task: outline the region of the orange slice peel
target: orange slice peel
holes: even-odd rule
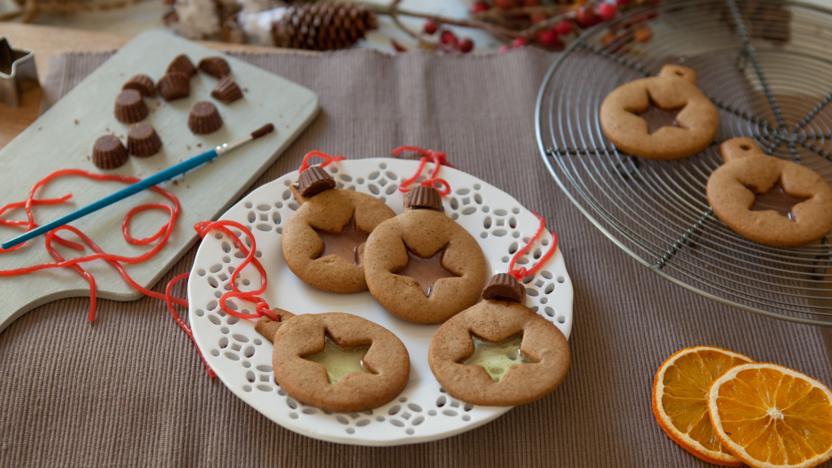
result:
[[[764,363],[748,363],[731,368],[713,382],[708,395],[708,410],[714,432],[724,446],[740,460],[752,467],[779,468],[813,467],[832,459],[832,392],[820,382],[797,371],[774,364]]]
[[[653,413],[659,425],[669,438],[691,454],[704,461],[715,464],[727,466],[739,466],[743,463],[728,451],[714,433],[708,412],[708,398],[711,384],[726,371],[738,365],[753,362],[746,356],[716,347],[698,346],[683,349],[673,354],[659,367],[653,382],[652,403]]]

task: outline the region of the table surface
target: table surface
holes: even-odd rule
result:
[[[34,51],[39,77],[42,82],[48,71],[48,62],[51,57],[62,52],[75,51],[106,51],[119,48],[130,40],[131,36],[54,27],[8,23],[0,23],[0,37],[6,37],[14,48]],[[24,93],[21,106],[16,108],[0,103],[0,149],[4,146],[35,120],[40,113],[42,96],[40,88],[33,88]],[[262,52],[276,50],[268,47],[212,42],[203,42],[207,47],[231,51]]]

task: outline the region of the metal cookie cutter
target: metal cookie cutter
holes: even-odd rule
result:
[[[19,106],[23,90],[33,85],[37,86],[38,82],[37,70],[33,52],[12,48],[8,40],[4,36],[0,41],[0,101],[14,107]]]

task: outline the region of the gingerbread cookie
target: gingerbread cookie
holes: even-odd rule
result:
[[[282,252],[288,266],[302,281],[320,290],[338,293],[353,293],[367,290],[362,258],[364,239],[382,222],[393,217],[395,213],[383,202],[369,195],[349,190],[335,189],[335,180],[320,166],[312,166],[300,174],[295,196],[302,205],[283,227]]]
[[[695,86],[696,74],[694,70],[676,65],[664,65],[658,76],[635,80],[620,86],[611,92],[603,101],[600,112],[600,119],[604,134],[621,150],[632,155],[649,159],[668,160],[688,157],[701,151],[710,145],[716,134],[719,122],[718,111],[708,98]],[[648,111],[652,105],[666,111],[679,110],[673,126],[663,126],[651,133],[646,120],[640,115]]]
[[[343,313],[306,314],[293,316],[288,312],[277,310],[282,321],[276,322],[264,317],[256,325],[257,331],[274,343],[273,368],[276,382],[291,396],[302,403],[335,412],[352,412],[372,410],[394,399],[407,385],[410,367],[409,355],[406,348],[395,335],[380,325],[357,316]]]
[[[370,293],[386,310],[405,320],[423,324],[440,323],[475,303],[486,280],[488,269],[485,258],[476,240],[462,227],[442,212],[442,204],[440,194],[433,187],[417,186],[406,197],[405,212],[379,225],[369,236],[364,253],[365,276]]]
[[[454,316],[441,325],[431,340],[428,356],[429,364],[437,380],[449,394],[468,403],[491,406],[511,406],[528,403],[542,397],[555,390],[565,378],[570,365],[570,352],[567,340],[555,326],[520,303],[525,295],[522,285],[509,274],[499,274],[492,278],[483,292],[484,300]],[[487,348],[495,348],[497,352],[488,353]]]
[[[805,245],[823,238],[832,228],[832,189],[823,177],[809,168],[793,162],[765,155],[752,138],[735,138],[722,143],[721,150],[725,163],[710,175],[707,185],[707,198],[716,216],[731,229],[743,237],[755,242],[771,246],[786,247]],[[768,192],[779,183],[786,195],[807,199],[794,205],[791,209],[791,219],[773,210],[753,210],[757,195]]]

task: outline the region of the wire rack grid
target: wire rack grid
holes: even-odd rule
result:
[[[753,243],[736,235],[715,217],[704,194],[708,177],[722,162],[718,144],[736,136],[753,136],[766,153],[804,164],[832,182],[832,37],[832,11],[811,4],[798,2],[680,0],[637,11],[590,30],[568,47],[551,66],[540,89],[536,107],[537,139],[542,156],[556,182],[575,205],[602,232],[636,260],[668,280],[713,299],[771,317],[805,323],[832,326],[832,249],[828,237],[813,245],[797,248],[774,248]],[[665,63],[676,63],[696,69],[699,87],[719,109],[720,123],[717,139],[705,151],[684,160],[654,161],[635,158],[617,150],[602,133],[598,111],[605,96],[616,87],[634,79],[655,75]],[[646,43],[638,42],[628,25],[648,17],[654,38]],[[610,29],[620,32],[610,40]]]

